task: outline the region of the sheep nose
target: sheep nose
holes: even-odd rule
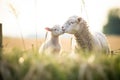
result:
[[[63,29],[64,29],[63,25],[62,28]]]
[[[62,30],[65,31],[64,27],[62,25]]]

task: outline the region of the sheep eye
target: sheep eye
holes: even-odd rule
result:
[[[69,24],[74,24],[74,22],[69,22]]]
[[[73,24],[73,22],[70,23]]]
[[[56,31],[58,29],[53,29]]]

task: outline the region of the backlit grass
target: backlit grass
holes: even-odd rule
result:
[[[22,50],[18,48],[14,48],[10,51],[12,52],[3,51],[2,60],[1,62],[0,60],[0,72],[4,79],[5,80],[120,80],[120,54],[111,56],[104,55],[96,56],[93,54],[87,55],[83,55],[84,53],[73,55],[65,54],[67,55],[41,55],[35,50],[33,51],[32,49],[27,51],[22,51]]]

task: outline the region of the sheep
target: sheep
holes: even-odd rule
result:
[[[70,18],[63,24],[62,29],[65,33],[73,34],[75,38],[75,43],[76,43],[74,47],[74,51],[76,52],[80,52],[80,51],[84,52],[88,51],[86,52],[93,52],[102,53],[109,54],[110,52],[110,48],[107,40],[105,35],[102,33],[98,32],[94,32],[94,33],[89,30],[89,26],[88,26],[86,21],[81,17],[75,16],[70,16],[72,17],[68,17]]]
[[[60,26],[61,25],[56,25],[51,28],[47,27],[45,28],[46,30],[51,32],[51,38],[49,40],[45,41],[46,42],[42,44],[39,50],[39,53],[45,53],[49,54],[53,53],[54,54],[59,53],[61,49],[61,46],[59,42],[59,37],[62,33],[63,35],[63,32]]]

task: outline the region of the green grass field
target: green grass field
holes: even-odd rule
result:
[[[38,48],[37,50],[35,43],[37,41],[31,40],[25,40],[26,48],[26,50],[23,49],[21,40],[20,39],[4,38],[4,46],[3,50],[2,59],[0,62],[0,75],[2,75],[2,78],[0,76],[0,80],[4,79],[5,80],[120,80],[120,57],[119,53],[116,55],[101,55],[97,56],[93,53],[94,54],[89,54],[89,53],[85,55],[83,53],[72,55],[67,54],[63,55],[42,55],[38,54]],[[120,38],[118,37],[111,37],[112,36],[108,37],[108,39],[110,42],[110,44],[115,45],[116,41],[118,41],[119,43]],[[70,40],[65,40],[65,39],[60,43],[64,43],[69,44],[61,47],[67,51],[71,50],[69,49],[71,48],[66,46],[70,46]],[[43,41],[44,40],[39,40],[38,43],[39,47],[40,45]],[[116,44],[115,48],[112,49],[114,49],[118,48],[120,47]],[[14,45],[12,44],[17,43]],[[14,39],[14,43],[13,41]],[[114,41],[111,41],[112,40]],[[67,42],[69,43],[66,43]]]

